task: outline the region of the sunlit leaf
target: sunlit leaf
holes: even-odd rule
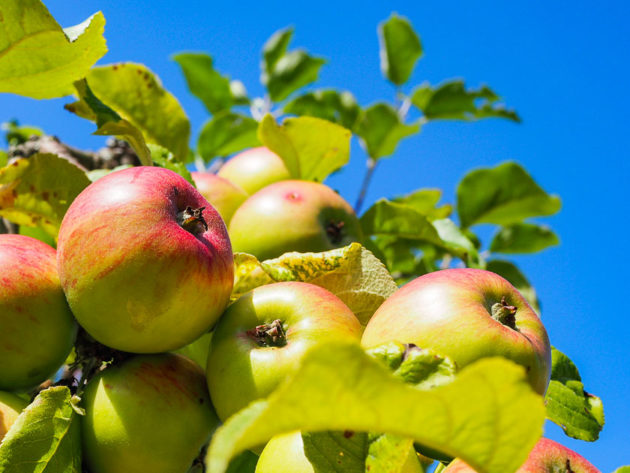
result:
[[[204,124],[199,134],[197,145],[197,151],[202,157],[207,162],[216,157],[225,157],[247,148],[258,146],[260,143],[257,136],[258,126],[258,122],[249,117],[226,110],[218,113]]]
[[[311,56],[306,52],[302,50],[295,50],[287,53],[278,59],[268,74],[265,84],[268,90],[271,99],[278,102],[284,100],[292,93],[300,88],[309,84],[317,80],[320,67],[327,62],[321,58]]]
[[[175,172],[188,181],[191,185],[196,186],[190,173],[185,164],[175,158],[172,152],[158,145],[150,144],[149,146],[152,161],[157,165]]]
[[[422,56],[423,52],[419,38],[406,18],[393,14],[390,18],[379,26],[380,55],[382,72],[390,81],[397,85],[402,85],[408,80],[415,66],[417,60]]]
[[[560,242],[555,233],[549,227],[526,223],[519,223],[502,227],[494,236],[490,246],[490,251],[498,253],[533,253],[541,251],[549,247],[558,245]]]
[[[263,47],[264,70],[271,71],[277,62],[286,52],[294,32],[293,28],[288,28],[276,31],[266,42]]]
[[[400,141],[405,138],[419,132],[420,128],[419,124],[406,125],[401,120],[397,112],[389,105],[385,103],[379,103],[369,107],[362,112],[356,127],[356,132],[363,142],[368,154],[372,159],[376,159],[388,156],[394,153]]]
[[[347,91],[339,92],[333,89],[327,90],[318,90],[307,93],[294,99],[284,106],[284,112],[288,114],[292,114],[300,116],[309,116],[321,118],[341,125],[349,129],[353,128],[359,115],[360,109],[353,95]]]
[[[437,205],[441,198],[442,191],[438,189],[419,189],[406,195],[397,197],[392,200],[394,202],[404,204],[411,207],[431,219],[439,219],[448,217],[452,212],[452,206],[448,204],[443,205],[439,207]]]

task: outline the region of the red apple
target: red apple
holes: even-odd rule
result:
[[[267,186],[249,198],[238,208],[229,225],[229,229],[234,251],[250,253],[262,260],[276,257],[288,251],[311,252],[320,252],[344,246],[356,241],[360,241],[362,236],[359,222],[352,208],[341,196],[325,185],[307,181],[287,180]]]
[[[48,245],[30,237],[20,235],[0,234],[0,325],[0,390],[14,390],[30,388],[42,382],[52,375],[64,362],[71,350],[76,333],[76,324],[66,301],[59,279],[56,266],[56,251]]]
[[[233,263],[231,247],[225,226],[220,216],[192,185],[173,171],[156,167],[134,167],[109,174],[88,186],[73,202],[62,222],[58,244],[58,268],[62,284],[71,308],[80,324],[98,341],[115,349],[138,353],[155,353],[177,349],[196,339],[214,324],[227,305],[233,282]]]
[[[531,385],[539,394],[544,394],[549,382],[551,363],[551,352],[547,333],[540,319],[521,294],[506,280],[492,272],[476,269],[448,269],[427,274],[412,281],[401,288],[382,304],[369,321],[363,334],[362,345],[369,348],[391,341],[414,344],[422,348],[429,348],[454,360],[459,369],[483,357],[503,356],[525,367]]]
[[[234,156],[223,165],[218,173],[219,176],[226,179],[240,187],[247,193],[251,195],[270,184],[283,180],[290,179],[290,174],[283,160],[277,155],[265,147],[257,147],[242,152]]]
[[[277,387],[279,383],[295,370],[303,354],[312,346],[332,337],[341,337],[359,340],[361,332],[360,322],[343,302],[333,294],[322,288],[311,284],[298,282],[282,282],[259,287],[242,296],[228,308],[220,320],[214,332],[208,358],[207,373],[208,386],[212,400],[220,419],[224,420],[254,400],[267,396]]]
[[[599,473],[601,472],[581,456],[575,452],[554,441],[545,438],[541,438],[530,453],[527,460],[516,473]],[[444,473],[473,473],[476,471],[461,460],[455,459],[444,471]]]
[[[28,402],[14,394],[0,391],[0,443],[21,412],[28,404]]]
[[[212,433],[219,423],[210,403],[203,371],[193,362],[185,357],[173,354],[135,356],[119,365],[107,368],[89,382],[83,397],[86,414],[83,418],[82,429],[83,450],[85,461],[92,473],[186,473],[204,445],[208,442]]]
[[[227,225],[237,208],[247,199],[248,195],[244,190],[225,179],[215,174],[207,172],[191,172],[192,177],[198,190],[219,213]]]

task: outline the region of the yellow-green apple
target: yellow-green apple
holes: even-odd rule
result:
[[[226,179],[209,172],[191,172],[192,177],[198,190],[219,213],[227,225],[237,208],[247,199],[248,195],[246,192]]]
[[[76,324],[63,293],[56,267],[56,251],[48,245],[28,236],[5,234],[1,234],[0,242],[0,389],[9,391],[30,388],[47,379],[62,365],[72,348],[76,334]]]
[[[238,208],[229,225],[229,231],[234,251],[250,253],[262,260],[276,257],[288,251],[311,252],[320,252],[344,246],[356,241],[360,241],[362,236],[358,220],[351,206],[338,194],[326,185],[309,181],[287,180],[267,186],[249,198]]]
[[[207,377],[210,394],[219,418],[224,420],[256,399],[267,396],[277,387],[279,383],[295,370],[303,354],[311,347],[333,337],[359,340],[361,332],[360,322],[346,305],[332,293],[320,287],[311,284],[298,282],[281,282],[258,287],[242,296],[227,309],[217,325],[212,338],[207,367]]]
[[[530,453],[525,463],[518,469],[516,473],[600,473],[600,471],[580,455],[558,443],[549,439],[541,438],[534,447]],[[444,473],[475,473],[475,470],[460,459],[455,459],[444,471]]]
[[[362,339],[363,346],[369,348],[391,341],[414,344],[422,348],[429,348],[452,359],[461,368],[481,358],[499,356],[507,358],[525,367],[530,384],[539,394],[544,394],[549,382],[551,363],[551,352],[547,333],[539,317],[522,296],[509,282],[492,272],[476,269],[461,268],[438,271],[424,275],[406,284],[385,301],[374,314],[366,326]]]
[[[302,436],[300,432],[291,432],[291,433],[280,435],[272,438],[265,446],[256,465],[255,473],[315,473],[315,470],[304,452],[304,446]],[[400,470],[400,473],[424,473],[424,469],[421,465],[414,450],[411,448],[404,464]],[[339,461],[338,452],[334,458],[330,458],[331,463]],[[324,452],[318,452],[323,455]]]
[[[283,180],[290,179],[290,174],[283,160],[275,153],[264,147],[257,147],[242,152],[234,156],[223,165],[219,170],[217,174],[235,184],[251,195],[270,184]]]
[[[0,443],[21,412],[28,404],[26,400],[21,398],[14,394],[6,392],[0,391]]]
[[[233,283],[233,261],[230,243],[224,223],[220,216],[195,188],[179,175],[167,169],[155,167],[134,167],[111,173],[88,186],[73,202],[63,220],[58,239],[58,268],[62,285],[71,308],[78,321],[93,338],[105,345],[120,350],[137,353],[155,353],[173,350],[188,344],[210,328],[226,307]]]
[[[160,354],[156,355],[138,355],[114,366],[105,369],[89,382],[83,397],[86,414],[82,419],[82,442],[85,461],[92,473],[186,473],[219,423],[209,398],[203,370],[191,360],[177,354]]]

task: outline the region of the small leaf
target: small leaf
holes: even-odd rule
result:
[[[226,473],[255,473],[256,465],[258,460],[258,456],[250,451],[245,451],[239,455],[231,461]]]
[[[466,228],[477,223],[492,223],[502,225],[507,225],[520,222],[530,217],[554,215],[561,207],[560,199],[556,196],[547,194],[531,177],[521,166],[514,162],[505,162],[493,168],[477,169],[467,174],[460,182],[457,191],[457,207],[462,227]]]
[[[351,132],[343,127],[322,119],[310,117],[287,118],[280,127],[269,114],[264,117],[259,126],[258,136],[263,145],[270,149],[282,158],[292,177],[298,179],[322,182],[326,177],[346,164],[349,160]]]
[[[198,98],[203,102],[207,110],[212,114],[229,109],[236,101],[232,94],[230,80],[214,69],[212,57],[203,53],[180,53],[173,56],[173,59],[179,64],[185,77],[189,90]]]
[[[20,415],[0,444],[0,471],[5,473],[81,473],[81,442],[79,418],[72,406],[70,390],[66,387],[52,387],[41,392],[36,398]]]
[[[295,50],[286,54],[279,59],[269,73],[267,80],[265,84],[269,92],[270,98],[274,101],[279,102],[285,99],[295,91],[317,80],[320,68],[326,61],[322,58],[314,57],[302,50]]]
[[[247,148],[258,146],[260,145],[257,135],[258,123],[252,118],[226,110],[218,113],[204,124],[199,134],[197,145],[197,151],[207,163],[215,157],[225,157]]]
[[[263,69],[266,71],[271,71],[278,61],[286,52],[294,32],[293,28],[287,28],[285,29],[276,31],[266,42],[263,47],[263,60],[264,58]]]
[[[559,240],[555,233],[547,227],[528,223],[520,223],[502,227],[492,240],[490,247],[490,251],[498,253],[534,253],[559,244]]]
[[[628,466],[623,466],[616,469],[614,473],[630,473],[630,465]]]
[[[438,189],[418,189],[412,193],[394,198],[393,202],[404,204],[413,208],[430,219],[440,219],[448,217],[452,212],[452,206],[448,204],[437,207],[437,205],[441,198],[442,191]]]
[[[69,206],[79,193],[91,183],[83,171],[67,160],[52,154],[38,154],[25,158],[14,159],[11,164],[0,169],[0,215],[17,224],[29,226],[38,226],[45,230],[52,237],[56,238],[62,220]]]
[[[22,125],[18,124],[17,120],[13,120],[2,124],[1,127],[5,132],[5,140],[9,146],[15,146],[25,143],[31,136],[40,136],[44,135],[43,130],[34,126]]]
[[[541,313],[540,304],[535,290],[519,269],[512,263],[508,261],[498,260],[491,260],[487,262],[486,269],[501,276],[507,280],[522,294],[533,309],[539,314]]]
[[[347,91],[339,92],[333,89],[325,90],[319,90],[307,93],[294,99],[283,107],[284,112],[288,114],[292,114],[300,116],[310,116],[324,119],[339,124],[345,128],[352,129],[356,123],[360,110],[355,98],[351,93]]]
[[[152,161],[157,165],[175,172],[184,178],[192,185],[196,187],[193,179],[185,164],[180,161],[176,160],[172,152],[158,145],[150,144],[149,146]]]
[[[427,391],[419,390],[396,379],[378,362],[372,359],[355,343],[333,341],[313,347],[304,357],[296,374],[289,378],[265,400],[257,401],[233,416],[215,433],[205,462],[212,473],[224,473],[231,458],[241,451],[262,444],[275,435],[293,431],[351,430],[358,432],[384,432],[415,440],[429,447],[463,459],[481,473],[513,473],[518,469],[541,434],[544,418],[544,408],[541,398],[532,389],[522,368],[507,360],[499,358],[483,359],[463,369],[452,383]]]
[[[440,219],[432,222],[437,231],[440,238],[443,242],[441,246],[453,255],[458,257],[464,261],[468,267],[482,268],[486,265],[481,261],[475,245],[453,221],[449,219]]]
[[[381,69],[384,75],[392,82],[397,85],[401,85],[408,81],[418,59],[422,56],[423,52],[419,38],[406,18],[393,14],[390,18],[379,26],[380,57],[381,61]]]
[[[576,366],[565,354],[554,348],[552,348],[552,365],[551,380],[545,398],[548,419],[562,427],[566,434],[570,437],[587,441],[593,441],[597,440],[605,422],[602,402],[600,398],[584,391],[582,382]]]
[[[451,119],[472,121],[487,118],[504,118],[517,122],[521,122],[519,117],[514,110],[508,110],[501,104],[497,103],[501,98],[485,85],[476,90],[467,90],[463,81],[455,80],[443,84],[434,88],[428,84],[421,85],[412,93],[411,102],[424,113],[424,117],[430,120],[443,119]]]
[[[367,434],[344,431],[327,432],[320,432],[302,433],[303,447],[305,456],[311,464],[314,472],[319,473],[335,472],[354,473],[365,473],[366,469],[365,460],[369,446]]]
[[[388,156],[394,153],[400,140],[419,132],[420,128],[420,124],[408,125],[402,123],[398,114],[391,106],[385,103],[378,103],[364,110],[361,115],[357,124],[356,132],[364,143],[367,153],[372,159],[376,159]]]
[[[404,438],[389,434],[375,436],[370,443],[368,455],[365,462],[365,472],[374,473],[403,473],[407,471],[406,466],[410,461],[409,456],[417,457],[413,448],[413,441],[408,438]],[[410,460],[419,465],[417,458]],[[417,466],[412,470],[419,470]]]
[[[3,0],[0,4],[0,92],[12,93],[38,99],[46,99],[65,96],[73,93],[73,83],[87,75],[88,70],[108,51],[103,36],[105,21],[102,13],[98,12],[79,25],[63,30],[51,15],[40,0]]]
[[[8,155],[5,150],[0,150],[0,167],[5,167],[8,162]]]

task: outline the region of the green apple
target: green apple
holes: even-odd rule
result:
[[[224,178],[212,173],[206,172],[192,172],[191,175],[198,190],[219,213],[227,225],[237,208],[247,199],[248,195],[244,190]]]
[[[213,332],[208,332],[189,344],[173,352],[187,357],[197,363],[201,368],[205,370]]]
[[[262,260],[277,257],[288,251],[311,252],[320,252],[348,245],[352,242],[361,240],[362,236],[359,222],[352,208],[341,196],[325,185],[309,181],[287,180],[266,187],[249,198],[238,208],[229,225],[229,231],[234,251],[250,253]]]
[[[257,147],[242,152],[234,156],[221,167],[217,174],[223,178],[238,186],[250,195],[271,184],[283,180],[290,179],[290,174],[283,160],[275,153],[264,147]]]
[[[0,443],[21,412],[28,404],[26,400],[21,398],[14,394],[6,392],[0,391]]]
[[[186,473],[203,446],[208,442],[212,433],[219,423],[208,396],[203,370],[193,362],[185,357],[173,354],[135,356],[118,365],[107,368],[89,382],[83,397],[86,414],[82,423],[82,439],[84,456],[91,473]]]
[[[333,337],[359,340],[361,332],[360,322],[343,302],[333,294],[319,286],[298,282],[280,282],[259,287],[242,296],[227,309],[217,325],[213,335],[207,366],[207,377],[210,394],[220,419],[224,420],[254,400],[267,396],[289,375],[294,372],[303,354],[311,347]]]
[[[76,333],[76,323],[64,296],[57,271],[56,262],[56,251],[47,244],[27,236],[8,234],[0,234],[0,389],[11,391],[30,388],[46,380],[62,365],[72,348]]]
[[[383,303],[368,322],[362,338],[362,345],[369,348],[391,341],[413,344],[419,347],[433,349],[438,353],[449,357],[461,368],[483,357],[501,356],[525,367],[530,384],[539,394],[544,394],[549,383],[551,364],[551,349],[546,331],[539,317],[522,296],[508,281],[489,271],[462,268],[438,271],[421,276],[402,287]]]

